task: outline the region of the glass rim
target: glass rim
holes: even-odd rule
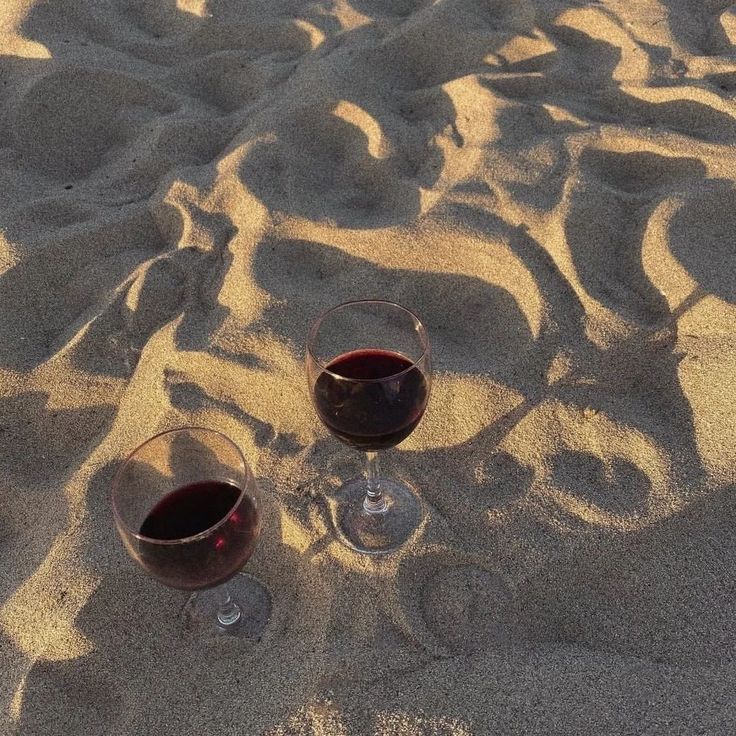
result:
[[[116,472],[111,485],[111,503],[116,522],[124,528],[126,533],[139,540],[148,543],[169,546],[184,544],[203,539],[227,522],[235,511],[239,507],[246,492],[247,481],[254,478],[252,471],[238,445],[224,433],[210,428],[196,425],[188,425],[181,427],[164,430],[153,435],[136,446],[125,458]],[[133,530],[123,518],[118,509],[117,498],[122,474],[136,454],[145,446],[166,435],[187,432],[191,431],[202,432],[219,436],[232,446],[239,457],[245,471],[246,481],[240,491],[238,498],[228,513],[216,523],[204,530],[194,535],[170,540],[166,540],[149,537]]]
[[[418,316],[411,310],[393,301],[381,299],[363,299],[344,302],[334,306],[321,313],[312,326],[308,334],[306,350],[309,356],[321,370],[329,374],[334,378],[340,380],[354,382],[379,383],[385,381],[393,380],[407,373],[416,367],[430,351],[429,341],[426,329]],[[397,308],[408,314],[415,322],[421,337],[422,349],[420,356],[407,367],[397,372],[381,378],[348,378],[332,371],[317,357],[312,349],[312,344],[316,338],[317,333],[325,318],[332,313],[347,307],[369,304],[379,304]],[[409,360],[409,358],[400,353],[404,357]]]

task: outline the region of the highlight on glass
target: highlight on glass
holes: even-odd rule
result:
[[[363,300],[344,303],[329,310],[316,321],[308,336],[306,356],[310,394],[318,416],[331,434],[344,443],[366,453],[366,478],[356,478],[345,483],[332,498],[334,524],[341,539],[355,550],[370,554],[388,553],[404,544],[419,526],[423,513],[421,501],[406,483],[382,474],[379,465],[379,452],[398,444],[408,437],[421,420],[429,400],[431,385],[431,360],[428,336],[419,318],[406,308],[385,300]]]
[[[187,427],[160,433],[140,445],[123,463],[113,480],[112,503],[116,528],[129,555],[151,576],[169,587],[195,592],[184,606],[185,627],[196,633],[220,633],[259,638],[268,620],[271,606],[269,593],[255,578],[239,571],[254,552],[261,530],[261,494],[253,474],[238,447],[226,436],[214,430],[198,427]],[[178,612],[164,612],[175,622]]]

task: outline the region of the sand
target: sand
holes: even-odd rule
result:
[[[736,720],[736,414],[736,56],[736,7],[722,0],[435,0],[3,0],[0,17],[0,734],[376,734],[387,736],[498,734],[732,734]],[[193,423],[216,427],[239,443],[265,490],[265,533],[247,569],[268,585],[273,615],[261,641],[187,637],[180,616],[186,595],[149,580],[127,557],[114,530],[109,499],[112,474],[129,450],[158,430]],[[421,315],[432,339],[436,374],[430,408],[416,433],[385,457],[384,467],[418,487],[428,512],[419,533],[397,553],[380,560],[358,555],[337,542],[330,525],[329,494],[361,469],[360,456],[328,436],[312,411],[303,368],[306,330],[322,310],[348,298],[396,299]]]

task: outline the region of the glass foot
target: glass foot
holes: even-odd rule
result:
[[[271,598],[269,592],[257,579],[246,573],[238,573],[226,583],[233,604],[221,611],[222,596],[221,587],[196,592],[190,597],[184,608],[184,615],[186,630],[196,635],[227,635],[259,640],[269,620],[271,611]]]
[[[388,553],[399,548],[413,535],[422,520],[423,512],[421,501],[407,485],[392,479],[380,478],[379,482],[386,509],[378,511],[368,511],[364,505],[367,488],[366,479],[358,478],[346,482],[336,493],[332,499],[333,522],[339,537],[346,545],[361,553],[378,555]]]

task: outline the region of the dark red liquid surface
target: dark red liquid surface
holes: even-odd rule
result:
[[[151,511],[140,526],[140,534],[155,540],[173,541],[195,536],[210,529],[232,512],[226,522],[202,538],[174,544],[164,544],[143,540],[138,541],[141,564],[152,575],[171,587],[186,589],[197,589],[215,586],[227,580],[241,568],[252,554],[259,531],[259,517],[255,505],[246,493],[240,500],[241,489],[227,482],[207,481],[184,486],[165,496]]]
[[[329,372],[322,372],[315,383],[314,400],[320,417],[330,431],[345,443],[362,450],[373,451],[391,447],[403,441],[413,430],[420,420],[426,407],[429,391],[427,380],[420,369],[412,366],[412,362],[400,354],[382,350],[359,350],[340,355],[328,364]]]

